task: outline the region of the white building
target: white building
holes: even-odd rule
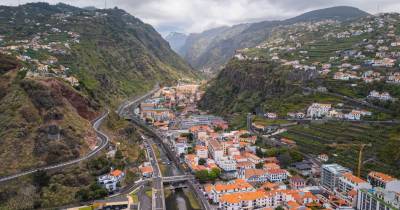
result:
[[[216,160],[216,163],[222,170],[227,171],[236,171],[236,169],[237,165],[235,160],[233,159],[231,159],[227,157],[223,157]]]
[[[396,210],[400,209],[400,192],[386,190],[378,187],[379,188],[369,189],[362,189],[358,190],[357,199],[357,210]]]
[[[322,164],[321,175],[321,185],[326,188],[332,191],[334,191],[338,186],[338,181],[341,176],[345,173],[347,173],[352,172],[348,169],[343,167],[343,166],[336,164],[324,164],[323,166]]]
[[[331,109],[331,104],[327,104],[313,103],[307,110],[307,116],[313,118],[320,118],[325,116],[329,114],[329,110]]]
[[[123,172],[119,170],[112,170],[110,173],[102,176],[98,177],[98,183],[111,192],[117,190],[117,184],[122,180],[125,175],[124,172]]]
[[[196,147],[196,154],[198,158],[207,159],[208,157],[208,150],[206,146],[202,146],[198,145]]]

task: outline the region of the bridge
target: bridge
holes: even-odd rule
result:
[[[192,175],[182,175],[180,176],[174,176],[166,177],[162,177],[162,182],[165,183],[184,182],[183,181],[193,180],[196,178]]]

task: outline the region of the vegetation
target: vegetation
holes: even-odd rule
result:
[[[69,38],[68,31],[79,34],[79,42],[68,43],[70,48],[67,53],[53,53],[43,49],[12,52],[12,56],[0,55],[0,135],[2,140],[0,144],[0,177],[36,167],[58,163],[80,157],[96,145],[96,136],[89,122],[100,115],[106,106],[113,110],[123,100],[151,89],[158,81],[162,84],[171,84],[181,78],[196,78],[197,76],[189,66],[171,50],[167,42],[149,25],[117,8],[106,10],[86,10],[62,4],[52,5],[45,3],[31,3],[16,7],[0,6],[0,34],[5,36],[1,46],[18,44],[18,40],[31,40],[40,33],[39,43],[61,42],[63,46]],[[139,148],[138,130],[111,112],[102,128],[111,136],[113,146],[118,147],[114,158],[99,157],[70,170],[65,170],[64,174],[50,173],[46,185],[34,183],[33,177],[20,179],[12,185],[2,186],[0,190],[0,209],[19,209],[50,208],[80,200],[96,199],[103,196],[107,193],[95,184],[95,177],[108,172],[111,168],[126,169],[127,180],[131,181],[137,178],[135,174],[138,166],[144,159],[144,153]],[[58,59],[57,66],[62,65],[68,68],[66,75],[76,77],[79,81],[79,86],[73,88],[62,80],[54,78],[25,78],[27,71],[36,67],[21,61],[16,61],[15,56],[22,54],[41,61],[53,56]],[[50,28],[58,28],[61,32],[53,33]],[[59,14],[68,14],[68,17],[59,18]]]
[[[397,154],[400,141],[399,132],[400,130],[398,126],[376,125],[342,122],[344,123],[334,122],[329,122],[321,124],[301,125],[295,127],[282,135],[296,142],[300,151],[309,154],[313,154],[328,153],[331,162],[336,162],[352,169],[356,169],[359,149],[359,144],[364,143],[368,144],[371,143],[372,147],[366,147],[364,151],[364,162],[362,173],[365,175],[369,171],[377,168],[381,171],[396,176],[400,175],[397,169],[400,159]],[[337,144],[340,146],[333,146]]]
[[[207,181],[215,181],[219,176],[221,172],[220,173],[220,169],[216,168],[214,168],[210,171],[206,170],[202,170],[198,171],[195,173],[195,177],[201,181],[199,182],[203,182],[203,183]]]

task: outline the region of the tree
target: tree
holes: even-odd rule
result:
[[[261,158],[265,157],[265,153],[264,152],[263,153],[261,149],[257,147],[256,150],[256,156],[261,157]]]
[[[257,169],[262,169],[263,167],[263,162],[259,162],[261,163],[257,163],[256,166]]]
[[[218,176],[214,171],[210,171],[208,174],[208,179],[211,181],[215,181]]]
[[[187,150],[188,154],[193,154],[194,152],[194,151],[193,147],[188,147]]]
[[[279,206],[274,209],[276,210],[283,210],[285,209],[281,206]]]
[[[207,181],[209,177],[208,172],[207,170],[199,170],[201,171],[197,171],[195,174],[195,176],[200,182],[204,182]]]
[[[215,173],[216,176],[219,177],[221,173],[221,170],[218,168],[213,168],[212,167],[211,172]]]
[[[199,165],[205,165],[206,161],[206,159],[200,158],[198,162]]]
[[[39,189],[40,189],[49,185],[50,180],[50,176],[48,175],[46,171],[38,171],[33,174],[33,184]]]
[[[220,127],[220,126],[216,126],[214,129],[215,132],[219,132],[224,130]]]

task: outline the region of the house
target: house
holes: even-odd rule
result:
[[[139,167],[139,169],[141,172],[142,176],[148,178],[152,177],[153,173],[153,169],[152,166],[141,166],[143,167]]]
[[[259,183],[267,182],[269,180],[269,176],[266,170],[262,169],[247,169],[239,172],[239,178],[242,178],[248,182],[252,182]]]
[[[328,155],[323,153],[323,154],[318,155],[318,159],[322,161],[323,162],[327,162],[329,160],[329,156]]]
[[[299,176],[293,176],[295,177],[291,177],[289,181],[289,186],[290,184],[291,189],[300,189],[305,187],[306,185],[306,181],[302,178]]]
[[[269,119],[276,119],[277,118],[277,114],[275,113],[269,112],[264,115],[264,116]]]
[[[244,180],[242,179],[235,179],[235,180],[225,183],[218,183],[214,185],[210,185],[209,187],[208,194],[209,198],[215,203],[221,202],[220,201],[220,197],[226,194],[228,194],[240,192],[251,192],[255,191],[254,187]]]
[[[328,114],[330,109],[331,109],[331,104],[327,104],[313,103],[307,110],[307,116],[313,118],[320,118],[327,115]]]
[[[223,171],[228,172],[236,171],[237,168],[236,161],[228,157],[225,157],[225,156],[216,160],[217,165],[223,170]]]
[[[264,163],[263,168],[263,169],[267,170],[276,169],[280,169],[280,166],[278,164],[274,163]]]
[[[208,158],[208,148],[205,146],[197,145],[195,148],[197,157],[199,158],[206,159]]]
[[[109,191],[112,192],[118,189],[117,184],[122,180],[125,175],[121,170],[110,170],[112,171],[108,174],[98,177],[98,178],[97,182]]]
[[[268,198],[265,191],[259,190],[260,191],[244,192],[239,192],[228,194],[221,196],[219,204],[219,209],[228,210],[232,210],[253,209],[259,209],[262,207],[269,206],[271,205],[269,201],[268,203]]]
[[[349,172],[347,172],[342,175],[338,180],[338,186],[335,190],[340,194],[341,198],[346,200],[350,203],[352,203],[355,198],[356,194],[356,192],[360,189],[371,189],[372,187],[368,182],[356,176]]]
[[[393,100],[393,99],[388,92],[383,92],[381,93],[377,91],[373,90],[374,91],[371,91],[367,98],[380,100],[382,101],[386,101]]]
[[[302,162],[294,163],[290,165],[290,168],[297,172],[303,176],[307,176],[311,175],[312,171],[312,164],[306,161],[304,161]]]
[[[349,120],[361,120],[361,112],[357,110],[353,110],[349,113],[344,115],[345,118]]]
[[[218,140],[213,139],[209,141],[209,143],[208,147],[209,153],[213,158],[213,159],[217,161],[218,160],[222,158],[224,154],[224,150],[223,147]]]
[[[400,193],[400,181],[397,179],[391,176],[380,172],[373,171],[369,173],[367,177],[368,182],[374,187],[380,187],[386,189],[397,189]]]
[[[345,73],[341,72],[336,72],[334,75],[333,79],[338,80],[344,80],[346,81],[350,79],[349,75]]]
[[[271,182],[281,182],[287,179],[289,172],[283,169],[268,169],[270,170],[266,170],[268,175],[268,180]]]

